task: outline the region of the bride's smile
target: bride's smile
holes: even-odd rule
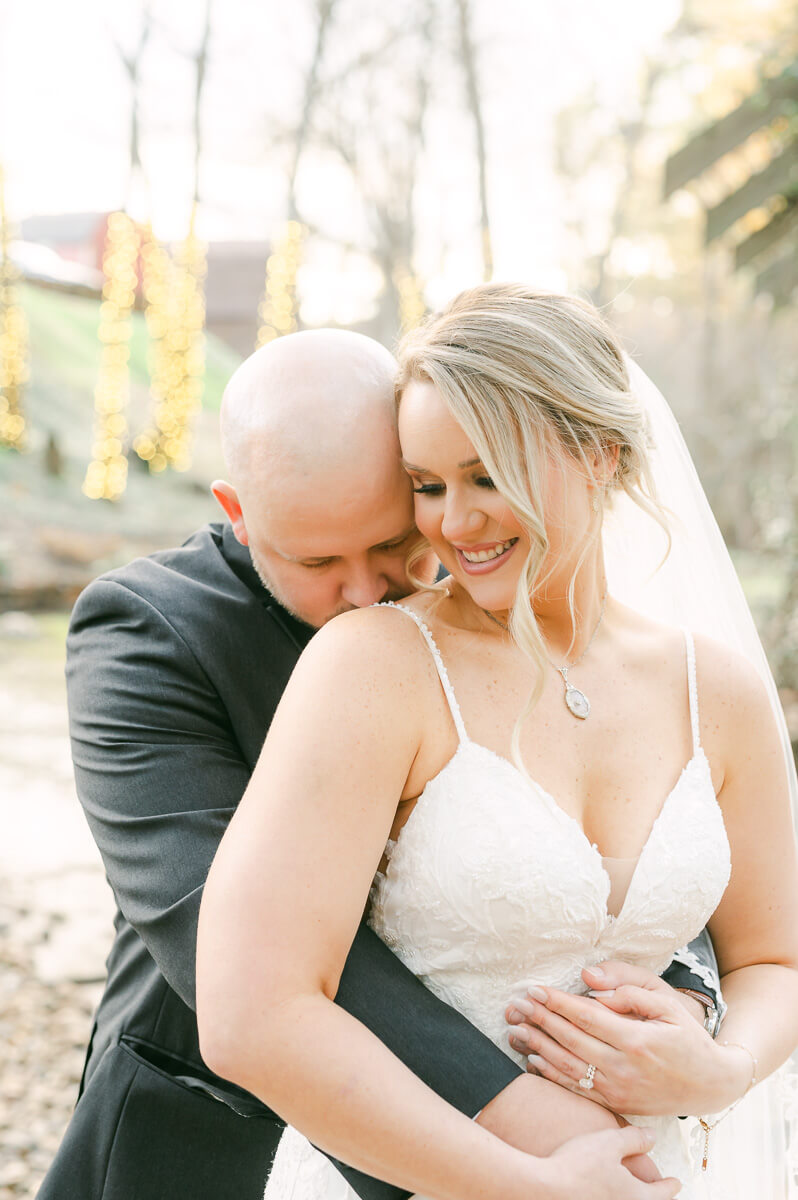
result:
[[[469,574],[484,574],[498,569],[505,565],[507,560],[518,542],[518,537],[503,542],[484,545],[470,546],[454,546],[463,569]]]
[[[414,491],[416,525],[454,580],[479,608],[506,620],[516,598],[519,582],[528,562],[533,543],[529,533],[493,480],[479,453],[435,386],[429,381],[411,380],[403,390],[398,417],[404,464]],[[596,626],[604,586],[600,544],[595,537],[599,526],[595,479],[587,474],[583,463],[572,455],[550,453],[532,464],[529,474],[539,474],[544,515],[536,531],[540,568],[533,597],[534,608],[556,650],[568,651],[574,637],[568,588],[575,575],[574,605],[587,629]],[[615,459],[610,455],[597,466],[596,475],[612,474]],[[581,644],[578,633],[573,645]]]

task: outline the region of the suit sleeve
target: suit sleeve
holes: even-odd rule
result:
[[[195,1007],[195,942],[201,891],[217,846],[248,781],[249,774],[214,689],[191,652],[163,614],[142,597],[116,581],[100,579],[81,595],[74,610],[67,642],[67,682],[72,748],[77,790],[120,911],[140,935],[170,986],[188,1006]]]
[[[715,1006],[723,1017],[726,1007],[721,992],[719,970],[711,938],[706,928],[700,935],[686,946],[677,950],[671,963],[662,976],[665,982],[678,989],[686,989],[704,994]]]
[[[74,610],[68,641],[67,674],[71,735],[78,793],[121,912],[138,933],[170,986],[190,1007],[195,1008],[195,944],[201,892],[219,842],[249,780],[250,771],[238,747],[220,698],[193,654],[162,612],[140,595],[115,580],[100,579],[83,592]],[[365,924],[358,931],[342,977],[337,1001],[370,1029],[428,1085],[463,1112],[473,1116],[521,1072],[519,1067],[457,1012],[431,994]]]

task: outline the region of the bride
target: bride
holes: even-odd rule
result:
[[[627,363],[614,336],[593,308],[575,299],[508,285],[485,285],[464,293],[407,340],[400,355],[399,426],[404,464],[415,493],[417,527],[450,575],[406,601],[345,614],[317,633],[294,672],[243,800],[227,831],[204,890],[198,946],[198,1016],[203,1053],[214,1069],[256,1094],[328,1153],[404,1188],[448,1200],[493,1196],[630,1198],[680,1195],[691,1200],[751,1200],[750,1180],[770,1181],[774,1198],[788,1195],[781,1128],[757,1130],[776,1093],[766,1081],[798,1045],[798,879],[789,792],[794,785],[768,686],[723,628],[721,594],[713,628],[723,641],[692,633],[621,599],[646,594],[628,582],[669,521],[656,499],[644,409],[632,393]],[[586,994],[582,970],[616,958],[658,973],[708,922],[729,1007],[713,1053],[717,1069],[662,1109],[653,1093],[645,1110],[650,1136],[633,1127],[574,1140],[545,1160],[509,1147],[435,1097],[367,1030],[333,1003],[340,972],[371,890],[370,924],[425,983],[510,1053],[505,1010],[532,987]],[[267,1193],[269,1200],[353,1196],[328,1160],[289,1128],[278,1152]],[[580,1065],[582,1088],[609,1092],[609,1074],[636,1066],[607,1058]],[[689,612],[705,561],[671,587],[671,612]],[[665,1181],[645,1183],[620,1164],[650,1148]],[[648,524],[629,550],[625,514],[608,548],[613,518],[636,508]],[[540,1077],[541,1104],[555,1083]]]

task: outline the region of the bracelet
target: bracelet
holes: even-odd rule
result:
[[[749,1055],[752,1065],[752,1073],[750,1081],[743,1094],[727,1108],[725,1112],[712,1123],[707,1122],[704,1118],[698,1118],[699,1124],[704,1133],[704,1143],[702,1163],[702,1171],[706,1172],[708,1166],[709,1136],[712,1131],[727,1116],[732,1112],[753,1087],[757,1081],[758,1067],[758,1061],[749,1048],[743,1044],[724,1041],[723,1046],[741,1049]]]
[[[717,1005],[708,995],[689,988],[676,988],[677,991],[690,997],[700,1003],[704,1010],[703,1027],[713,1040],[717,1038],[722,1020],[722,1015]]]

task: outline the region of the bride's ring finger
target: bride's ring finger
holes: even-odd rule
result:
[[[589,1064],[583,1064],[584,1078],[590,1078],[593,1087],[588,1089],[580,1085],[579,1081],[574,1081],[571,1075],[567,1075],[555,1068],[542,1056],[532,1054],[528,1055],[528,1070],[579,1095],[586,1096],[601,1106],[608,1107],[608,1103],[601,1094],[599,1088],[600,1080],[598,1072],[589,1075]]]
[[[593,1063],[597,1069],[604,1071],[620,1057],[618,1051],[589,1031],[576,1026],[556,1013],[536,1002],[518,1000],[517,1007],[526,1019],[524,1025],[515,1027],[516,1033],[521,1035],[530,1053],[540,1053],[553,1065],[575,1080],[583,1077],[585,1064]]]
[[[579,1088],[579,1081],[587,1078],[589,1063],[571,1053],[538,1029],[529,1031],[523,1042],[522,1052],[527,1053],[530,1066],[546,1078],[565,1085],[583,1094],[600,1088],[600,1075],[595,1066],[591,1076],[594,1089]],[[520,1038],[515,1048],[521,1049]]]
[[[586,1089],[572,1079],[555,1068],[543,1058],[537,1055],[528,1055],[528,1070],[537,1074],[551,1082],[557,1084],[578,1095],[585,1096],[602,1106],[609,1107],[597,1087],[598,1080],[597,1075],[592,1076],[591,1081],[594,1086],[590,1089]],[[584,1070],[587,1071],[587,1064]]]

